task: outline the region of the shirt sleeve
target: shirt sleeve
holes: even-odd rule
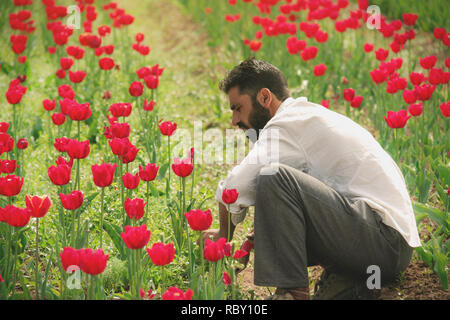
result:
[[[262,130],[258,139],[248,154],[239,165],[235,166],[229,173],[225,179],[220,181],[216,193],[215,199],[226,206],[223,202],[222,197],[222,193],[224,189],[236,189],[239,194],[236,202],[230,205],[231,220],[234,225],[242,221],[245,217],[249,207],[255,205],[256,191],[256,182],[258,175],[271,175],[277,172],[280,163],[298,167],[306,161],[303,153],[285,128],[275,125],[270,125]]]

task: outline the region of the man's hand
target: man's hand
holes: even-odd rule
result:
[[[220,231],[219,229],[210,229],[202,232],[200,237],[197,240],[197,244],[200,245],[200,241],[203,241],[203,246],[205,243],[208,238],[213,241],[217,241],[219,238],[224,237]]]

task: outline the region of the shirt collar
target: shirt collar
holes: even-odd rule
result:
[[[291,97],[289,97],[283,101],[280,105],[276,112],[275,112],[274,116],[278,114],[283,110],[287,108],[295,102],[307,102],[307,98],[305,97],[300,97],[295,99]]]

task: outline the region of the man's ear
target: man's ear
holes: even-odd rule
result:
[[[264,107],[268,109],[272,101],[272,95],[271,91],[267,88],[263,88],[258,92],[257,97],[257,101]]]

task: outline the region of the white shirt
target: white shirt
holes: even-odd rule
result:
[[[222,192],[224,188],[237,190],[239,194],[237,201],[230,206],[231,218],[235,225],[244,219],[249,207],[255,205],[255,189],[256,179],[262,168],[267,169],[269,164],[276,169],[276,164],[281,163],[303,171],[328,185],[342,195],[353,200],[362,199],[374,210],[380,214],[383,223],[397,230],[412,248],[421,245],[411,201],[403,175],[396,163],[367,130],[347,117],[317,104],[308,102],[305,97],[295,99],[291,98],[286,99],[260,133],[260,137],[243,161],[231,170],[225,180],[220,181],[216,194],[216,200],[222,203]]]

